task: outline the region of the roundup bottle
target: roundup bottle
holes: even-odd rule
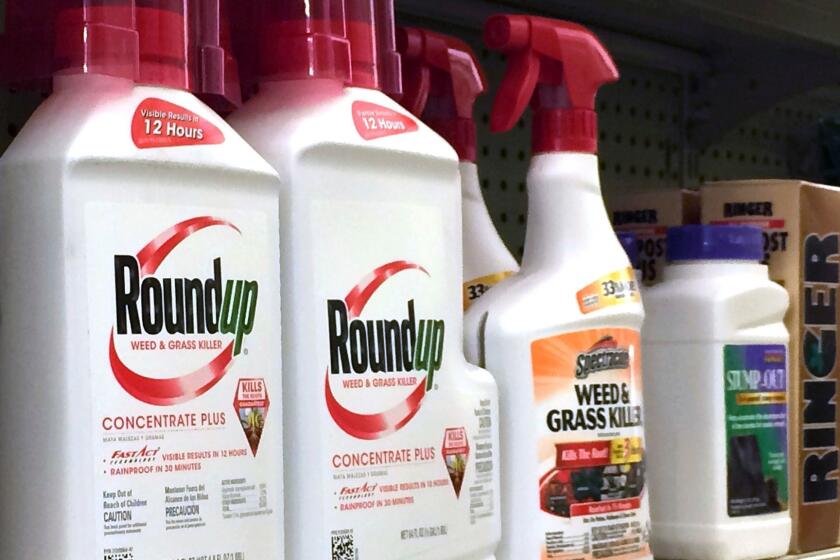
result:
[[[748,560],[782,556],[787,552],[791,534],[791,522],[788,507],[787,402],[788,333],[783,323],[788,304],[787,291],[767,277],[761,229],[749,226],[692,226],[670,228],[667,240],[668,260],[664,282],[645,291],[645,302],[649,315],[644,327],[645,387],[650,473],[652,492],[653,549],[658,557],[691,560]]]
[[[492,111],[491,125],[494,130],[510,130],[530,102],[533,113],[533,158],[528,175],[529,221],[521,272],[490,291],[471,307],[465,319],[469,357],[496,373],[505,414],[502,432],[502,477],[503,535],[499,558],[509,560],[572,558],[650,558],[648,501],[642,416],[640,339],[643,311],[632,268],[610,225],[601,196],[598,173],[595,97],[598,87],[619,77],[607,52],[589,31],[572,23],[535,17],[502,15],[489,18],[484,32],[487,45],[508,55],[509,67]]]
[[[505,246],[494,226],[481,192],[476,161],[476,126],[472,116],[476,97],[486,91],[486,81],[472,49],[461,40],[422,29],[402,28],[398,30],[398,47],[403,57],[404,95],[401,103],[419,117],[454,147],[460,159],[461,189],[463,199],[464,295],[464,310],[493,286],[519,269],[518,265]]]
[[[447,143],[378,89],[384,83],[394,96],[399,85],[399,59],[394,47],[392,3],[365,1],[278,1],[262,1],[259,92],[230,121],[279,171],[283,180],[281,234],[283,260],[285,379],[287,557],[295,559],[340,558],[485,560],[492,557],[499,539],[497,388],[490,374],[466,363],[462,353],[460,192],[457,156]]]
[[[4,57],[35,59],[45,53],[27,49],[54,49],[53,92],[27,123],[0,161],[0,256],[0,419],[6,431],[0,441],[0,491],[7,501],[0,518],[1,556],[19,560],[164,559],[206,557],[282,559],[282,490],[278,176],[228,125],[190,92],[203,79],[211,80],[189,23],[199,2],[56,1],[40,23],[51,28],[49,45],[27,45],[25,35],[6,38]]]

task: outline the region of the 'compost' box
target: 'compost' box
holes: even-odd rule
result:
[[[699,193],[695,191],[674,189],[630,194],[623,194],[607,197],[607,205],[614,228],[618,231],[626,231],[635,233],[639,237],[642,280],[645,285],[652,285],[662,280],[662,270],[665,264],[666,248],[666,233],[669,226],[700,223],[700,208]]]

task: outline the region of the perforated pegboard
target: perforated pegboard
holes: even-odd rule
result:
[[[792,138],[804,134],[806,141],[815,140],[817,123],[821,117],[840,111],[840,95],[836,89],[827,89],[784,102],[771,110],[746,120],[717,143],[697,153],[689,149],[687,138],[688,110],[692,94],[688,77],[677,73],[622,62],[618,52],[618,63],[622,78],[618,83],[603,88],[598,98],[600,162],[601,178],[605,193],[678,188],[697,188],[703,181],[751,178],[791,178],[789,156]],[[527,196],[524,183],[530,154],[530,123],[527,116],[509,133],[491,134],[488,125],[493,89],[499,82],[504,71],[504,58],[482,46],[479,35],[459,32],[474,47],[487,74],[492,93],[479,99],[476,110],[479,132],[479,164],[484,196],[496,226],[508,246],[517,257],[521,257],[527,216]],[[442,32],[453,32],[440,23],[436,28]]]
[[[604,88],[598,98],[600,133],[600,170],[605,192],[694,187],[707,180],[803,176],[801,167],[791,168],[789,155],[797,137],[806,146],[816,143],[816,123],[822,116],[840,113],[840,96],[837,89],[828,89],[788,101],[739,125],[719,142],[697,154],[689,150],[686,131],[692,91],[688,77],[673,71],[627,63],[619,51],[616,56],[622,77],[621,82]],[[479,163],[484,195],[497,228],[513,253],[519,257],[523,248],[527,209],[525,179],[530,153],[530,123],[527,117],[507,134],[490,134],[488,125],[492,94],[504,70],[504,58],[483,47],[478,31],[455,28],[444,22],[421,22],[444,33],[459,35],[473,45],[488,76],[491,93],[479,99],[476,111],[479,133]],[[4,150],[41,100],[41,96],[0,90],[0,153]],[[4,1],[0,0],[0,13],[2,17]],[[733,97],[744,93],[733,91]]]
[[[626,189],[668,188],[681,184],[685,165],[682,158],[681,143],[683,125],[683,79],[679,75],[628,65],[621,65],[622,80],[604,88],[598,99],[600,159],[601,175],[605,190]],[[481,46],[477,36],[466,37],[476,50],[491,85],[491,93],[479,99],[476,110],[479,136],[479,165],[484,196],[497,228],[510,249],[518,258],[522,253],[527,212],[525,180],[530,154],[530,120],[526,115],[511,132],[500,134],[491,134],[488,127],[493,88],[501,79],[505,66],[503,57]]]

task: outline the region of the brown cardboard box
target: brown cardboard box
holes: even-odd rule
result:
[[[614,228],[618,231],[628,231],[636,234],[640,242],[640,255],[643,284],[652,285],[661,281],[662,269],[665,263],[666,239],[666,231],[669,226],[700,223],[700,197],[698,191],[682,190],[663,190],[631,194],[615,195],[607,198],[607,205]]]
[[[791,297],[791,305],[785,321],[790,332],[789,361],[789,443],[790,509],[793,520],[792,551],[797,553],[822,549],[840,544],[840,503],[838,495],[838,449],[837,380],[840,375],[840,356],[838,352],[838,287],[840,280],[840,189],[791,180],[766,181],[713,182],[702,188],[702,214],[704,223],[751,223],[764,227],[766,256],[771,278],[786,287]]]

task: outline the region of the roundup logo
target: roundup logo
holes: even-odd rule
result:
[[[415,300],[410,298],[405,304],[405,313],[399,317],[377,318],[363,318],[362,314],[371,297],[393,276],[404,271],[418,271],[428,276],[428,272],[420,266],[406,261],[396,261],[377,268],[352,289],[343,300],[328,300],[327,305],[329,331],[330,365],[327,369],[325,391],[328,410],[338,426],[352,437],[368,440],[378,439],[397,431],[407,424],[419,411],[426,393],[434,388],[434,374],[441,368],[445,335],[445,322],[438,319],[417,319]],[[385,390],[389,395],[405,387],[411,392],[381,412],[368,414],[354,412],[340,403],[333,390],[334,384],[351,392],[362,392],[367,396],[371,390]],[[425,375],[417,381],[418,372]]]
[[[592,374],[610,370],[627,369],[630,361],[628,348],[619,348],[614,338],[610,336],[605,336],[594,345],[587,352],[579,354],[576,360],[575,378],[582,380],[588,378]]]
[[[208,278],[179,278],[157,277],[155,273],[171,252],[194,233],[210,227],[222,227],[241,233],[236,226],[222,219],[205,216],[181,222],[161,233],[135,255],[115,255],[114,261],[116,317],[110,338],[110,363],[115,377],[124,390],[140,401],[161,406],[180,404],[192,400],[208,391],[224,377],[236,356],[242,352],[243,340],[253,331],[258,295],[257,281],[225,279],[221,258],[213,260],[213,275]],[[133,335],[224,335],[232,338],[227,345],[220,344],[221,351],[203,367],[183,375],[164,373],[149,377],[131,370],[120,357],[115,341],[116,336]],[[215,348],[212,339],[170,341],[169,350],[206,350]]]

